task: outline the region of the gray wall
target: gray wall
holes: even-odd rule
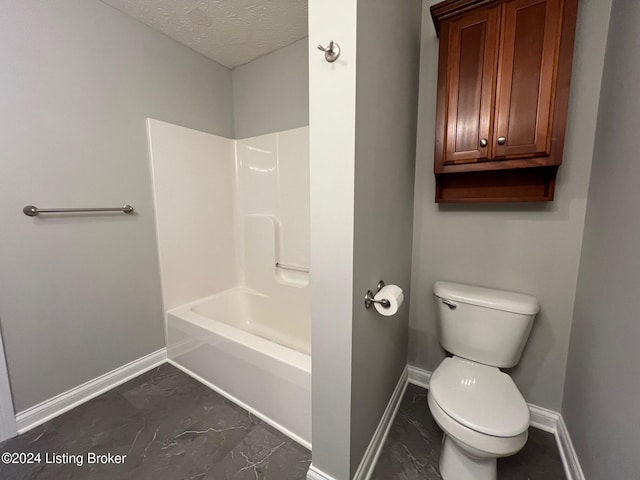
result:
[[[589,192],[584,236],[562,412],[585,475],[589,480],[638,478],[640,467],[638,448],[640,444],[640,416],[637,405],[640,394],[640,353],[638,348],[640,293],[640,217],[637,212],[640,201],[640,164],[638,156],[638,126],[640,122],[640,100],[637,95],[640,82],[640,3],[635,0],[614,0],[606,52],[605,68],[598,117],[597,137]]]
[[[341,480],[352,478],[371,439],[406,364],[408,301],[397,316],[385,317],[364,309],[362,299],[366,290],[375,287],[380,279],[399,284],[409,295],[411,259],[413,184],[419,45],[420,1],[395,2],[388,0],[318,0],[309,2],[310,101],[311,231],[311,299],[313,368],[312,388],[313,432],[312,471]],[[339,39],[342,52],[336,63],[327,63],[314,46],[331,38]]]
[[[310,268],[313,273],[310,277],[312,339],[312,462],[311,471],[319,471],[338,480],[346,480],[350,477],[351,377],[353,283],[353,249],[356,96],[356,14],[357,0],[310,0],[309,5],[309,37],[310,143]],[[342,52],[337,62],[328,64],[314,46],[331,38],[339,38]]]
[[[352,341],[351,444],[351,476],[358,466],[406,365],[407,352],[413,221],[413,206],[419,62],[421,1],[359,0],[357,14],[357,54],[354,236]],[[381,278],[388,284],[397,284],[404,290],[406,302],[395,316],[387,317],[364,308],[361,298],[368,289],[374,289]]]
[[[561,405],[565,370],[585,211],[610,5],[610,0],[582,0],[580,3],[564,160],[559,172],[555,201],[548,204],[531,205],[521,204],[511,205],[439,206],[434,203],[433,153],[438,43],[428,9],[423,11],[422,47],[416,175],[411,312],[410,321],[409,362],[431,371],[437,367],[444,354],[438,343],[432,287],[436,280],[446,280],[524,292],[537,296],[542,306],[521,362],[511,373],[528,402],[558,411]]]
[[[244,138],[309,125],[309,65],[308,38],[304,38],[244,65],[234,68],[232,72],[236,138]]]
[[[0,315],[16,410],[20,411],[164,346],[163,322],[145,122],[148,116],[230,137],[233,133],[231,71],[97,1],[76,0],[4,2],[0,19],[0,90],[1,183],[0,194]],[[24,205],[51,206],[104,206],[130,203],[136,207],[137,215],[27,217],[20,212]]]

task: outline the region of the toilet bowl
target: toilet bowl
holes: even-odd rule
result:
[[[440,472],[444,480],[497,480],[497,458],[512,455],[520,451],[527,441],[530,417],[527,405],[511,378],[498,369],[452,356],[444,360],[432,375],[428,397],[428,404],[433,417],[444,432],[442,451],[440,459]]]
[[[435,282],[434,291],[438,305],[439,338],[442,347],[454,356],[444,359],[431,376],[428,397],[428,405],[433,417],[444,432],[440,464],[440,473],[444,480],[497,480],[497,458],[516,454],[527,442],[530,414],[526,402],[511,378],[499,369],[514,367],[519,361],[539,307],[537,299],[529,295],[448,282]]]

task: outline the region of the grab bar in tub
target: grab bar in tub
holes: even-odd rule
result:
[[[285,264],[278,262],[277,261],[275,265],[277,269],[278,268],[289,270],[302,272],[309,273],[310,270],[309,267],[300,266],[296,265]]]

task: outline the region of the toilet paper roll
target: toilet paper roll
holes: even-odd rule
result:
[[[376,309],[382,316],[391,316],[395,314],[403,303],[404,297],[402,289],[396,285],[385,285],[374,297],[375,300],[381,300],[385,299],[389,301],[389,306],[387,309],[378,303],[374,303]]]

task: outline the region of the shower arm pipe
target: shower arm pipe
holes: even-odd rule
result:
[[[28,205],[23,208],[23,213],[28,216],[37,216],[41,213],[76,213],[99,212],[122,212],[128,214],[132,213],[135,209],[130,205],[124,205],[123,207],[107,208],[38,208],[32,205]]]
[[[285,263],[276,262],[275,266],[278,268],[288,270],[297,271],[307,273],[310,271],[309,267],[301,266],[297,265],[283,264]]]

